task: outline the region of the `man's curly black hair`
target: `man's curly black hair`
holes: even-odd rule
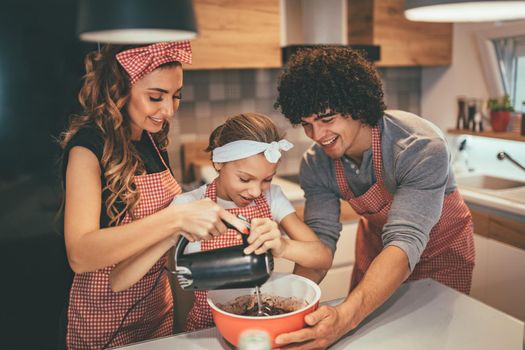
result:
[[[293,55],[281,74],[278,85],[278,97],[274,107],[278,110],[295,125],[300,124],[303,117],[308,117],[314,114],[324,114],[327,110],[347,116],[372,126],[376,125],[386,108],[383,99],[382,85],[376,69],[368,62],[358,52],[346,47],[331,47],[327,46],[301,50]]]

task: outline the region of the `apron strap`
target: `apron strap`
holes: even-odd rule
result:
[[[162,162],[166,169],[171,171],[170,169],[165,162],[164,158],[163,158],[161,153],[158,148],[153,138],[149,132],[147,132],[147,134],[149,137]]]
[[[381,141],[381,137],[380,133],[379,126],[375,125],[377,126],[372,127],[372,149],[373,161],[374,173],[376,178],[376,182],[380,182],[383,180],[382,171],[382,162]]]
[[[379,126],[375,126],[371,128],[372,134],[372,147],[373,165],[376,182],[377,184],[383,180],[382,171],[382,163],[381,140]],[[344,199],[347,200],[351,199],[355,197],[349,185],[344,172],[344,168],[341,160],[339,159],[334,160],[336,176],[336,181]]]

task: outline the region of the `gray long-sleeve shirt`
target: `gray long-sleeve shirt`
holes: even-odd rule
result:
[[[401,111],[386,111],[384,117],[379,122],[383,168],[382,172],[386,187],[394,198],[387,222],[383,227],[382,238],[384,247],[392,245],[399,247],[407,254],[412,272],[427,244],[430,231],[440,218],[444,195],[454,191],[456,186],[450,165],[450,155],[443,135],[436,126],[414,114]],[[336,182],[334,161],[327,156],[319,145],[314,144],[305,153],[300,168],[300,182],[306,196],[305,221],[326,245],[335,251],[342,227],[339,221],[341,192]],[[342,161],[346,178],[351,189],[355,196],[363,195],[376,181],[373,167],[372,148],[364,152],[360,167],[350,159],[343,156]]]

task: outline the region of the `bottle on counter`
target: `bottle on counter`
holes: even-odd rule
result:
[[[242,332],[239,337],[238,348],[240,350],[271,350],[271,344],[269,334],[265,331],[257,329],[249,329]]]
[[[522,113],[518,112],[514,112],[511,116],[507,131],[511,132],[520,133],[521,131],[522,117]]]
[[[475,118],[477,108],[476,107],[476,100],[473,99],[468,101],[467,110],[467,125],[466,129],[474,132],[476,131],[476,127]]]
[[[481,100],[476,100],[475,105],[476,111],[474,115],[474,119],[472,129],[473,132],[482,132],[484,131],[483,126],[483,116],[482,109],[483,101]]]
[[[522,104],[522,110],[521,127],[521,135],[524,136],[525,136],[525,101],[523,101]]]
[[[458,105],[458,113],[456,127],[457,130],[464,129],[466,128],[466,116],[465,112],[466,106],[466,102],[465,98],[461,97],[458,97],[457,101]]]

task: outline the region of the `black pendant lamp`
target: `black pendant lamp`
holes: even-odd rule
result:
[[[81,41],[120,44],[142,44],[155,42],[189,40],[195,38],[197,34],[197,27],[192,0],[79,0],[77,29],[77,33]]]

